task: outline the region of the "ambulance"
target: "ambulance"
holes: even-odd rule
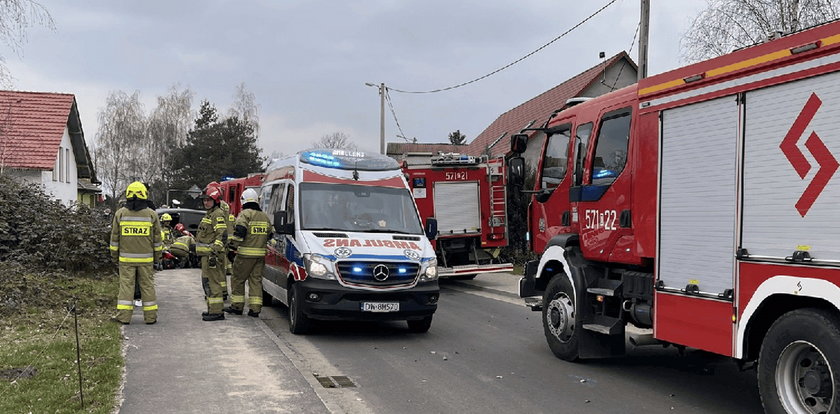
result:
[[[427,237],[437,233],[436,220],[427,221],[424,229],[409,188],[398,163],[385,155],[335,149],[310,149],[270,164],[260,190],[261,207],[271,218],[275,233],[268,245],[263,283],[263,300],[267,305],[274,297],[289,308],[290,331],[295,334],[306,334],[312,327],[313,320],[406,320],[410,331],[421,333],[429,330],[438,301],[439,293],[436,254]]]

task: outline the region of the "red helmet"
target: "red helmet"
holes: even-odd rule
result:
[[[222,195],[222,191],[221,187],[218,183],[214,181],[209,183],[205,188],[202,195],[202,198],[210,198],[217,202],[221,201]]]
[[[181,223],[179,223],[174,227],[175,229],[175,230],[181,233],[184,233],[186,229],[185,230],[185,226]]]

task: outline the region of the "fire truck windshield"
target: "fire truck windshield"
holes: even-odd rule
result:
[[[335,230],[353,232],[368,232],[418,234],[423,233],[413,201],[407,189],[353,185],[349,184],[304,183],[300,184],[300,201],[302,230]]]

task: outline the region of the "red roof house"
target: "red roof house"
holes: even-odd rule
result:
[[[91,204],[95,194],[100,192],[92,161],[85,141],[75,97],[71,94],[34,92],[0,91],[0,174],[11,176],[23,181],[43,185],[45,191],[64,203],[77,202]]]

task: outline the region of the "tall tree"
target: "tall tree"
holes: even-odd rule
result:
[[[115,204],[119,194],[130,181],[136,180],[147,181],[153,177],[151,172],[148,168],[148,163],[151,158],[148,148],[149,143],[146,132],[146,118],[137,90],[131,96],[122,91],[112,91],[106,99],[106,107],[98,114],[99,125],[96,137],[96,147],[94,151],[95,165],[98,177],[102,180],[106,192],[110,193],[112,199]]]
[[[54,22],[48,10],[39,2],[32,0],[1,0],[0,5],[0,40],[13,50],[18,55],[27,39],[27,29],[38,24],[54,30]],[[2,56],[0,56],[0,85],[11,86],[12,78]]]
[[[450,143],[454,145],[465,145],[466,143],[466,136],[461,133],[460,134],[460,130],[456,130],[456,131],[450,133],[448,136]]]
[[[840,17],[840,1],[836,0],[708,0],[708,6],[694,20],[682,39],[682,56],[685,61],[692,62],[723,55],[735,49],[762,42],[780,33],[790,33]]]
[[[176,174],[175,183],[180,188],[188,188],[194,184],[202,187],[212,181],[218,181],[224,176],[243,177],[250,173],[261,171],[265,160],[261,155],[261,150],[257,145],[253,126],[236,116],[220,119],[215,106],[205,100],[203,101],[193,128],[189,133],[186,145],[174,152],[172,167]]]
[[[323,135],[319,140],[313,142],[313,147],[324,148],[339,149],[356,150],[358,147],[352,140],[349,135],[342,132],[335,132]]]

